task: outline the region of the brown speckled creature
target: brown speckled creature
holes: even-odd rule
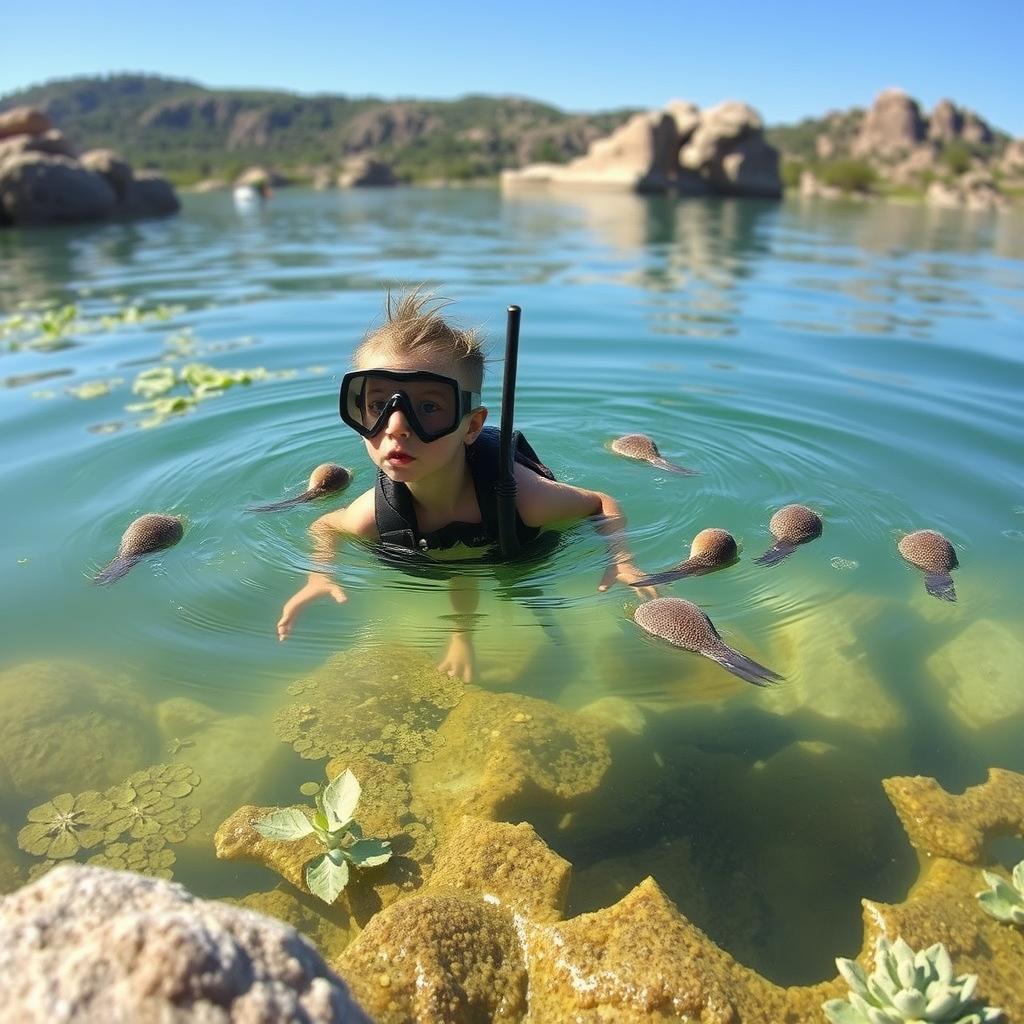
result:
[[[612,451],[626,457],[647,462],[663,470],[683,475],[697,475],[697,471],[668,462],[662,457],[656,444],[649,436],[642,434],[628,434],[613,440],[610,446]]]
[[[645,631],[674,645],[699,654],[716,662],[735,675],[757,686],[764,686],[780,681],[783,677],[749,658],[725,644],[707,615],[695,604],[679,598],[658,598],[638,606],[633,616],[635,622]]]
[[[184,525],[180,517],[161,514],[145,514],[132,522],[122,536],[117,556],[93,578],[96,584],[108,584],[122,577],[144,556],[170,547],[178,543],[184,535]]]
[[[772,547],[756,560],[754,564],[767,565],[775,565],[794,551],[797,546],[815,539],[821,535],[824,526],[819,515],[805,506],[797,504],[782,507],[772,517],[768,526],[777,541]]]
[[[954,585],[950,572],[959,566],[958,560],[955,550],[945,536],[937,531],[926,529],[907,534],[898,542],[898,549],[903,558],[918,568],[925,572],[925,586],[928,593],[941,600],[953,602],[957,599]]]
[[[688,558],[674,567],[651,575],[632,584],[634,586],[658,586],[685,577],[707,574],[734,564],[738,557],[737,542],[727,530],[716,528],[709,528],[699,532],[693,540]]]
[[[352,478],[350,471],[338,464],[326,463],[318,466],[313,470],[309,478],[307,490],[298,495],[272,503],[249,507],[246,511],[253,513],[274,511],[317,499],[321,497],[341,490],[348,486]]]

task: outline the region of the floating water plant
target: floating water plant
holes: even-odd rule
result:
[[[880,936],[875,948],[875,969],[869,976],[856,961],[840,958],[835,961],[839,971],[851,989],[846,1000],[829,1000],[822,1007],[831,1024],[926,1024],[931,1021],[946,1024],[987,1024],[1003,1020],[1002,1011],[982,1004],[975,996],[978,979],[976,975],[954,975],[949,953],[941,942],[916,953],[901,937],[892,943]]]
[[[1024,859],[1017,864],[1012,873],[1012,884],[993,872],[983,871],[984,879],[990,888],[976,894],[979,904],[986,913],[998,920],[1020,926],[1024,926]]]
[[[176,855],[168,848],[164,839],[159,836],[149,836],[133,842],[116,842],[107,845],[103,851],[89,858],[87,863],[122,870],[128,870],[168,879],[173,875],[171,868],[176,860]]]
[[[311,820],[301,808],[284,808],[265,816],[254,823],[255,830],[265,838],[290,841],[315,835],[326,848],[326,852],[307,865],[305,875],[308,889],[325,903],[332,904],[349,881],[349,864],[360,868],[381,865],[389,860],[392,852],[387,841],[363,838],[362,829],[353,818],[362,790],[352,771],[346,770],[315,796],[316,810]]]
[[[87,849],[98,845],[104,840],[104,824],[113,807],[112,802],[99,792],[89,791],[76,796],[67,793],[59,795],[28,812],[28,824],[20,830],[17,839],[19,847],[31,854],[56,859],[72,858],[80,849]]]

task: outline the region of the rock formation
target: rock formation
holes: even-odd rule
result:
[[[24,107],[0,113],[0,226],[30,226],[112,219],[133,219],[174,214],[180,207],[171,185],[159,175],[146,170],[136,175],[125,161],[109,150],[96,150],[79,156],[44,113],[34,108]]]
[[[925,138],[925,126],[918,104],[901,89],[889,89],[880,93],[864,118],[859,134],[853,142],[851,149],[853,156],[872,156],[889,159],[904,155]]]
[[[701,111],[692,103],[675,100],[662,111],[640,112],[609,136],[592,141],[586,154],[566,164],[537,163],[502,175],[503,188],[534,185],[602,187],[639,192],[676,192],[686,195],[713,194],[778,198],[782,192],[777,151],[764,140],[762,119],[749,105],[731,100]]]
[[[179,885],[128,873],[80,865],[57,866],[43,879],[0,900],[0,988],[4,993],[0,1022],[72,1020],[79,1024],[99,1024],[114,1021],[206,1021],[212,1024],[287,1020],[308,1022],[370,1024],[352,1000],[343,982],[329,969],[312,945],[288,925],[253,912],[195,898]]]

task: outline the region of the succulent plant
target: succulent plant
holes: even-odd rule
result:
[[[102,843],[104,836],[104,821],[114,805],[103,795],[93,790],[77,795],[61,794],[28,812],[28,824],[20,830],[17,840],[20,847],[30,854],[56,859],[73,857],[81,847],[87,849]]]
[[[313,835],[326,847],[326,852],[306,865],[306,883],[311,892],[326,903],[332,904],[348,882],[350,864],[360,868],[381,865],[390,859],[392,851],[387,841],[364,838],[361,828],[353,818],[362,788],[351,771],[346,770],[315,795],[316,810],[311,820],[301,808],[291,807],[272,812],[253,823],[256,831],[266,838],[290,841]]]
[[[1024,927],[1024,859],[1017,864],[1012,873],[1012,885],[1000,876],[992,872],[983,871],[984,878],[990,888],[976,894],[982,909],[988,914],[998,920]]]
[[[978,979],[976,975],[954,975],[949,953],[943,944],[937,943],[917,953],[900,937],[892,943],[881,936],[876,942],[874,971],[870,975],[854,960],[839,958],[836,963],[840,973],[851,989],[846,1000],[830,1000],[822,1006],[831,1024],[924,1024],[929,1021],[944,1024],[987,1024],[1003,1020],[1002,1011],[982,1004],[975,996]]]

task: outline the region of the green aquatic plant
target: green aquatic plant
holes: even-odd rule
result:
[[[390,860],[392,852],[388,841],[364,838],[354,815],[362,790],[352,771],[346,770],[315,795],[316,809],[312,819],[300,808],[286,808],[270,813],[254,823],[255,830],[265,838],[290,841],[313,835],[326,847],[326,852],[306,865],[306,883],[311,892],[326,903],[332,904],[349,881],[349,864],[362,868],[380,865]]]
[[[28,812],[28,824],[20,830],[17,839],[19,847],[31,854],[56,859],[72,858],[80,849],[86,849],[99,845],[104,839],[104,822],[113,805],[105,795],[95,791],[88,791],[77,796],[67,793],[59,795]]]
[[[132,392],[141,395],[146,398],[155,398],[171,390],[177,382],[177,377],[173,368],[166,366],[160,366],[141,371],[136,377],[132,385]]]
[[[99,379],[85,382],[79,385],[67,388],[66,393],[74,397],[84,400],[88,400],[107,395],[114,388],[124,383],[122,378],[111,378],[109,379]]]
[[[1020,926],[1024,926],[1024,859],[1014,867],[1012,874],[1012,884],[993,872],[983,871],[984,879],[990,888],[976,894],[979,904],[986,913],[998,920]]]
[[[126,782],[107,790],[104,795],[111,803],[111,810],[102,822],[105,842],[110,843],[124,835],[137,839],[160,835],[167,842],[181,842],[200,819],[199,809],[182,807],[181,800],[190,794],[200,778],[187,764],[159,764],[132,774]]]
[[[822,1006],[831,1024],[926,1024],[931,1021],[946,1024],[989,1024],[1003,1019],[1002,1011],[982,1004],[975,996],[978,975],[954,975],[948,949],[940,942],[916,953],[901,937],[891,943],[883,937],[878,938],[875,950],[875,969],[869,976],[860,964],[850,959],[838,958],[835,965],[851,989],[846,1000],[830,1000]]]
[[[176,855],[168,848],[164,839],[159,836],[149,836],[133,842],[117,842],[109,844],[99,853],[94,855],[87,860],[87,864],[103,866],[119,870],[128,870],[168,879],[173,876],[172,867],[176,860]]]

